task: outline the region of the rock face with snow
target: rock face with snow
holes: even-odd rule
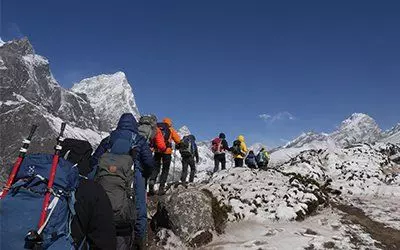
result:
[[[34,124],[39,125],[28,152],[47,152],[52,153],[55,139],[58,134],[62,121],[67,123],[65,136],[80,139],[86,139],[95,147],[109,130],[113,126],[109,111],[112,111],[116,118],[113,122],[118,121],[119,115],[126,111],[138,115],[136,105],[129,85],[124,74],[120,72],[110,76],[101,76],[85,80],[76,89],[89,90],[96,89],[97,84],[107,84],[112,91],[103,86],[98,91],[102,91],[109,100],[113,98],[119,101],[111,103],[103,113],[99,110],[98,103],[91,104],[92,95],[88,96],[84,93],[78,93],[62,88],[54,78],[50,70],[50,65],[47,59],[36,54],[27,38],[3,43],[0,47],[0,80],[1,84],[0,107],[0,117],[2,121],[0,125],[0,139],[1,143],[0,152],[0,183],[4,181],[5,176],[16,157],[22,141],[28,134],[30,125]],[[86,82],[89,87],[84,87]]]
[[[196,188],[187,188],[180,186],[169,193],[158,203],[157,212],[151,221],[154,229],[166,228],[172,230],[174,234],[178,236],[185,243],[190,246],[200,246],[209,243],[213,237],[212,232],[215,228],[214,222],[212,200],[206,193]]]
[[[93,108],[96,115],[100,121],[100,129],[102,130],[109,131],[115,127],[120,117],[124,113],[133,113],[137,120],[140,116],[132,91],[132,89],[124,73],[122,72],[118,72],[111,75],[101,75],[85,79],[78,83],[74,84],[71,90],[76,93],[83,93],[87,96],[90,103]]]

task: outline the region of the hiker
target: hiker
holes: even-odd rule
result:
[[[247,156],[245,160],[245,165],[246,163],[247,167],[254,169],[258,167],[257,166],[256,155],[255,155],[253,150],[250,150],[248,155]]]
[[[226,159],[225,152],[230,150],[227,142],[225,138],[226,138],[225,134],[220,132],[219,136],[212,141],[212,151],[214,154],[214,173],[218,171],[219,167],[219,163],[221,163],[221,169],[224,170],[226,169]]]
[[[88,141],[66,138],[61,143],[62,148],[59,156],[78,166],[79,175],[81,176],[78,187],[75,193],[76,202],[74,206],[76,213],[72,221],[71,228],[71,234],[75,244],[79,246],[86,243],[90,249],[115,249],[116,245],[116,233],[113,221],[113,210],[109,199],[102,186],[87,177],[93,172],[92,166],[90,164],[91,155],[93,150],[91,145]]]
[[[244,137],[243,135],[239,135],[237,139],[233,143],[233,147],[232,145],[231,151],[234,157],[235,167],[243,167],[243,160],[246,155],[247,150],[247,146],[246,146]]]
[[[155,164],[155,168],[152,173],[149,182],[149,195],[154,195],[154,186],[161,169],[161,161],[162,163],[162,171],[160,177],[160,184],[158,192],[159,196],[165,194],[165,185],[167,180],[171,162],[172,158],[171,154],[173,153],[172,145],[172,141],[174,141],[177,148],[181,140],[181,139],[177,132],[172,126],[172,122],[170,118],[165,118],[162,123],[158,123],[158,126],[162,133],[167,147],[167,149],[163,152],[156,150],[154,156]]]
[[[188,135],[183,137],[180,143],[179,150],[182,157],[182,170],[181,177],[180,179],[182,183],[186,183],[186,180],[188,172],[188,166],[190,166],[190,173],[189,182],[193,182],[194,180],[196,170],[195,165],[195,160],[196,158],[196,163],[199,163],[199,157],[197,145],[196,146],[195,140],[196,140],[194,135]]]
[[[145,138],[138,134],[138,126],[134,116],[130,113],[125,113],[121,117],[115,130],[107,138],[103,139],[93,155],[93,162],[98,163],[98,168],[95,179],[106,191],[113,207],[117,238],[117,249],[143,249],[147,224],[147,216],[145,192],[145,179],[151,175],[154,166],[154,162],[150,148]],[[135,204],[133,203],[132,196],[135,196]],[[115,179],[115,175],[122,178]],[[134,230],[134,239],[131,238]],[[132,223],[136,217],[133,228]],[[135,193],[132,192],[134,188]]]
[[[270,157],[270,156],[267,150],[264,149],[266,148],[261,148],[261,149],[257,155],[256,158],[257,164],[259,169],[266,170]]]

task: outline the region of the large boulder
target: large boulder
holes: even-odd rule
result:
[[[158,201],[157,211],[152,220],[152,229],[158,231],[163,228],[169,229],[176,235],[186,244],[189,246],[196,247],[207,244],[212,241],[213,235],[213,231],[222,231],[220,227],[216,230],[215,217],[216,209],[215,198],[212,197],[211,193],[204,190],[200,190],[194,186],[189,186],[189,187],[181,185],[172,189]]]

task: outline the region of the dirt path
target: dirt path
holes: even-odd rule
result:
[[[362,226],[365,231],[370,234],[372,238],[380,242],[382,244],[377,244],[377,248],[378,247],[391,250],[400,249],[400,230],[394,229],[388,226],[383,223],[375,221],[366,215],[362,209],[353,206],[341,204],[333,204],[333,207],[345,213],[344,217],[343,219]]]

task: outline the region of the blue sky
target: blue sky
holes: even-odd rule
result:
[[[170,116],[178,127],[186,124],[199,139],[210,138],[224,130],[231,142],[238,134],[244,134],[250,143],[260,141],[268,145],[279,145],[305,131],[330,132],[344,119],[354,112],[364,112],[374,117],[382,128],[387,129],[400,121],[400,2],[395,1],[196,1],[24,1],[1,1],[1,27],[0,36],[5,40],[27,35],[38,53],[47,57],[51,63],[51,68],[58,81],[65,87],[71,87],[72,83],[97,74],[124,71],[133,87],[140,111],[156,113],[159,117]]]

